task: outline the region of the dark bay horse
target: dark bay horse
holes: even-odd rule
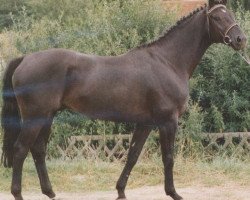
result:
[[[153,125],[159,127],[162,158],[164,164],[165,182],[165,188],[166,194],[171,196],[175,200],[183,199],[176,192],[173,181],[173,151],[178,119],[184,112],[189,93],[188,88],[188,81],[207,48],[214,43],[224,43],[236,50],[244,49],[246,42],[246,38],[244,34],[236,23],[232,13],[227,9],[225,0],[210,0],[208,5],[196,10],[188,16],[182,19],[173,27],[157,40],[149,44],[138,47],[121,56],[108,57],[89,55],[63,49],[53,49],[34,53],[12,60],[7,67],[3,81],[3,98],[2,125],[4,134],[2,161],[5,167],[13,167],[13,174],[11,191],[16,200],[22,200],[21,185],[23,163],[29,151],[31,151],[40,181],[42,192],[51,198],[55,196],[50,183],[45,162],[46,146],[49,137],[51,124],[57,111],[65,108],[80,112],[91,118],[124,122],[131,122],[136,123],[136,127],[131,144],[127,162],[117,183],[118,199],[125,199],[125,189],[130,172],[135,164]]]

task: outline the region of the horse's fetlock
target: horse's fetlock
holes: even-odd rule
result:
[[[165,188],[165,191],[167,195],[171,195],[176,193],[175,187],[167,187],[169,188]]]
[[[124,191],[125,189],[125,185],[123,184],[117,183],[116,188],[118,191]]]
[[[15,186],[11,188],[11,194],[15,197],[22,195],[21,194],[21,188],[19,187],[15,187]]]

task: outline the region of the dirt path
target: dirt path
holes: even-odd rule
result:
[[[202,186],[182,188],[178,189],[179,194],[180,194],[187,200],[250,200],[250,187],[236,187],[229,185],[231,186],[217,187],[200,187]],[[144,187],[136,189],[127,190],[127,196],[128,200],[172,200],[164,195],[163,186],[154,186],[152,187]],[[116,200],[116,190],[113,191],[102,192],[86,193],[58,193],[55,199],[58,200]],[[35,193],[24,193],[25,200],[47,200],[50,199],[41,194]],[[13,197],[4,193],[0,193],[0,200],[13,200]]]

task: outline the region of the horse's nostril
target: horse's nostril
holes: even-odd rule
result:
[[[242,40],[240,36],[237,37],[237,41],[239,44]]]

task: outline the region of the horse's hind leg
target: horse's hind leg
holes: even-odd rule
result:
[[[40,131],[43,125],[44,121],[40,118],[41,119],[35,119],[33,120],[29,119],[25,119],[23,122],[20,134],[14,146],[13,168],[12,183],[11,188],[11,192],[15,198],[15,200],[23,200],[21,193],[21,192],[22,170],[24,161],[29,151],[31,146],[33,146],[34,142],[35,142]]]
[[[130,147],[126,164],[120,177],[117,183],[116,188],[118,192],[118,199],[125,199],[125,189],[130,173],[132,169],[136,163],[147,138],[151,130],[151,128],[144,126],[139,126],[137,125],[135,132],[134,132],[130,146]]]
[[[51,119],[43,126],[34,144],[31,148],[31,152],[35,163],[36,168],[40,182],[42,193],[46,195],[51,198],[55,197],[55,193],[53,192],[51,184],[49,178],[45,161],[46,151],[47,144],[50,133],[51,123],[52,125],[52,119]]]

